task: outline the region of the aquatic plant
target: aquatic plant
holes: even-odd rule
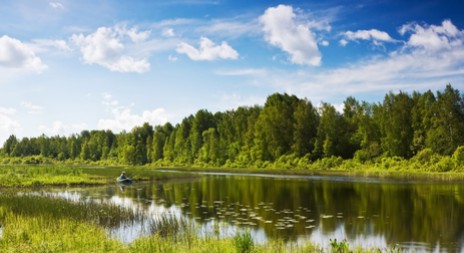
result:
[[[248,253],[253,251],[254,245],[253,239],[251,235],[247,230],[246,232],[238,233],[235,235],[234,240],[235,246],[237,253]]]

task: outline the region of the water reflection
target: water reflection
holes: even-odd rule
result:
[[[347,239],[351,245],[381,248],[396,245],[418,251],[458,251],[463,249],[464,235],[464,187],[460,184],[423,184],[399,182],[357,182],[326,178],[280,178],[228,175],[205,175],[192,181],[172,182],[160,184],[134,184],[121,189],[117,185],[101,188],[66,189],[53,194],[75,201],[101,201],[132,208],[136,212],[143,213],[143,218],[122,224],[109,230],[112,235],[124,241],[129,242],[140,236],[151,233],[148,220],[157,218],[166,213],[190,219],[201,227],[200,233],[217,236],[233,236],[237,230],[248,229],[258,242],[263,242],[269,238],[277,238],[297,242],[309,240],[322,245],[328,245],[330,239],[342,240]]]

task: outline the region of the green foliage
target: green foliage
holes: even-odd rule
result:
[[[445,172],[453,170],[455,167],[455,165],[454,160],[447,156],[444,156],[432,167],[434,171],[439,172]]]
[[[351,252],[349,248],[349,245],[347,241],[345,240],[338,242],[337,239],[331,239],[330,242],[330,247],[331,245],[330,252],[335,253],[346,253]]]
[[[452,158],[457,167],[459,167],[460,170],[464,169],[464,146],[459,146],[455,151],[452,156]]]
[[[338,112],[332,104],[324,103],[316,109],[309,100],[286,94],[271,94],[263,106],[241,107],[231,111],[213,113],[203,110],[187,117],[174,126],[169,123],[154,127],[147,123],[134,127],[131,131],[115,134],[108,130],[86,130],[68,137],[60,136],[44,136],[18,139],[13,134],[7,139],[0,150],[1,162],[9,164],[43,164],[57,162],[72,164],[96,164],[137,165],[216,167],[242,167],[288,169],[296,168],[309,169],[330,169],[342,165],[338,157],[346,160],[353,159],[360,164],[375,163],[378,168],[390,170],[416,170],[421,166],[430,171],[464,170],[463,151],[459,147],[464,145],[464,99],[459,90],[447,85],[443,91],[408,94],[404,92],[386,94],[382,103],[358,102],[354,97],[348,97],[344,102],[343,112]],[[404,159],[411,159],[414,164],[404,165],[402,161],[396,161],[396,157]],[[451,161],[441,156],[452,156]]]
[[[250,233],[248,232],[241,232],[243,233],[238,233],[235,235],[234,240],[236,251],[238,253],[250,253],[253,251],[254,245],[253,238],[252,238]]]
[[[102,184],[107,183],[109,179],[97,176],[92,176],[82,172],[82,169],[70,167],[48,166],[24,166],[0,166],[0,186],[6,187],[21,186],[59,185],[83,185]],[[111,182],[115,179],[111,178]]]

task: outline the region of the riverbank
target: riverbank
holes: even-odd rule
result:
[[[0,165],[0,187],[6,188],[13,187],[34,187],[47,186],[96,185],[102,185],[114,183],[117,176],[124,170],[135,181],[157,181],[178,180],[196,176],[190,173],[162,172],[157,170],[138,167],[121,167],[115,166],[109,167],[91,166],[93,167],[83,166],[74,166],[58,164],[49,164],[47,165]]]
[[[58,160],[40,156],[34,156],[15,158],[6,157],[0,158],[0,186],[6,187],[17,186],[24,187],[46,185],[59,185],[106,184],[113,181],[125,169],[133,179],[140,181],[151,181],[177,179],[193,176],[188,172],[223,172],[255,174],[299,175],[322,176],[338,176],[406,180],[431,181],[464,181],[464,148],[460,148],[451,156],[440,156],[426,149],[420,152],[410,159],[405,159],[398,157],[381,157],[367,161],[362,161],[355,159],[344,159],[332,156],[312,161],[305,157],[298,158],[292,155],[285,155],[273,162],[256,161],[251,163],[228,162],[221,166],[197,161],[193,163],[177,163],[162,161],[141,166],[126,166],[110,160],[93,162],[78,160]],[[177,170],[185,173],[175,173],[159,172],[163,170]]]

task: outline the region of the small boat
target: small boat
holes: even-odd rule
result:
[[[126,177],[119,177],[115,180],[119,183],[132,183],[133,181],[133,179]]]

